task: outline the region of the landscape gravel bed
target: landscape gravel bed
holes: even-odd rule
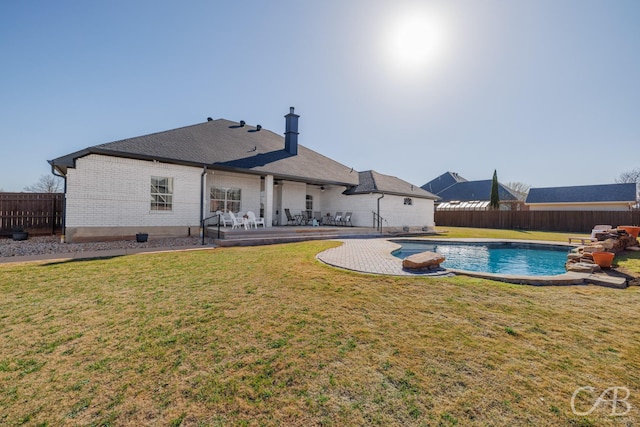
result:
[[[198,245],[201,243],[201,239],[197,237],[167,238],[149,239],[147,242],[139,243],[134,240],[129,240],[102,242],[74,243],[60,243],[60,236],[36,236],[24,241],[15,241],[9,238],[4,239],[0,239],[0,257],[28,256],[45,254],[70,253],[90,251],[98,251],[116,249],[132,249],[141,248],[182,247]]]

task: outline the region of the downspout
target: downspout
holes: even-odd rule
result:
[[[377,211],[378,227],[378,231],[382,232],[382,221],[380,215],[380,200],[385,197],[384,191],[381,196],[377,199]]]
[[[62,228],[62,232],[60,240],[61,243],[65,243],[66,225],[66,206],[67,184],[67,180],[65,175],[59,174],[56,170],[53,161],[51,164],[51,171],[53,175],[62,178],[64,181],[64,194],[62,210],[62,222],[61,226]]]
[[[207,173],[207,166],[203,164],[203,171],[201,175],[201,181],[200,204],[200,226],[199,235],[202,240],[202,245],[204,245],[204,179]]]

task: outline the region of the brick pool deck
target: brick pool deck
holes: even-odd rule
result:
[[[385,238],[375,239],[340,239],[341,246],[320,252],[315,258],[326,264],[336,267],[363,273],[399,276],[420,276],[435,277],[450,276],[458,274],[517,284],[540,285],[580,285],[589,284],[617,288],[625,288],[627,284],[624,278],[610,276],[604,273],[592,274],[570,272],[553,276],[523,276],[475,272],[447,269],[426,272],[405,270],[402,266],[402,260],[390,254],[393,251],[401,246]],[[397,241],[404,240],[418,240],[442,242],[453,241],[475,243],[491,241],[498,242],[534,243],[550,245],[561,245],[571,247],[565,244],[554,242],[490,239],[452,239],[442,240],[430,238],[409,238],[405,239],[392,239]]]

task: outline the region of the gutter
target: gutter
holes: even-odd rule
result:
[[[200,203],[200,226],[199,235],[204,241],[204,184],[204,179],[207,173],[207,166],[203,164],[203,171],[201,175],[201,180]]]
[[[66,175],[63,175],[57,172],[54,162],[50,160],[51,168],[51,173],[55,176],[62,178],[64,181],[64,194],[62,210],[62,232],[60,240],[61,243],[65,243],[66,225],[66,210],[67,180]]]
[[[381,196],[378,198],[377,199],[377,208],[378,230],[380,233],[382,230],[382,223],[380,215],[380,201],[385,195],[384,191]]]

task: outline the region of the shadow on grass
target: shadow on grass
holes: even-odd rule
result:
[[[95,261],[102,260],[106,260],[113,259],[121,257],[126,255],[109,255],[107,256],[100,256],[83,258],[73,259],[68,259],[60,260],[49,262],[44,262],[38,265],[39,267],[50,266],[61,265],[79,262]]]

